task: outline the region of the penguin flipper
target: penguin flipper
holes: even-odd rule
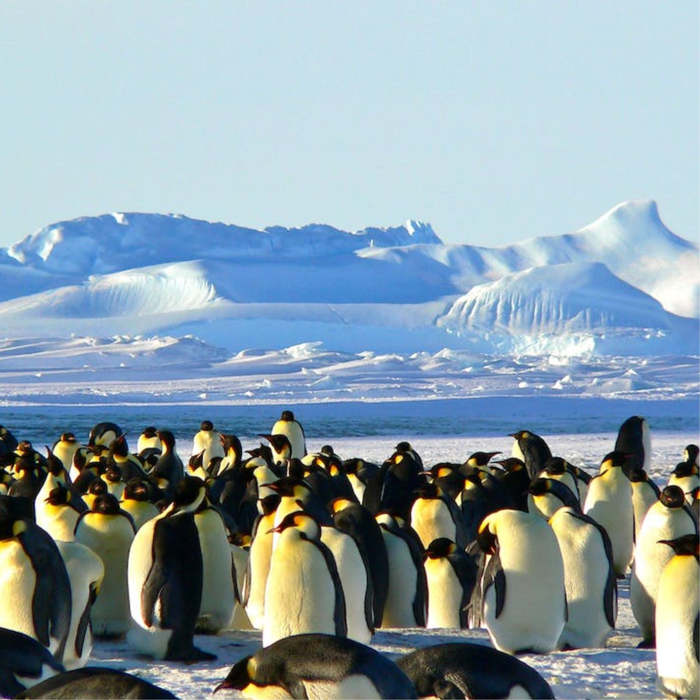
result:
[[[696,661],[700,661],[700,613],[695,618],[693,630],[693,644],[695,656]]]
[[[503,609],[505,603],[506,587],[506,581],[498,553],[492,554],[484,570],[482,586],[484,598],[487,591],[492,586],[494,586],[496,598],[496,605],[495,618],[499,617]]]
[[[89,587],[89,593],[88,600],[80,618],[76,631],[74,647],[75,654],[79,658],[82,656],[85,638],[90,622],[90,615],[91,609],[97,597],[97,589],[95,584],[91,583]]]

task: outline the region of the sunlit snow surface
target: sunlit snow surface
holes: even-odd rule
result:
[[[655,684],[655,651],[635,649],[641,639],[629,605],[629,579],[621,582],[617,627],[606,648],[551,653],[546,655],[523,655],[522,659],[537,669],[551,685],[556,696],[562,698],[638,697],[659,697]],[[216,662],[189,666],[167,662],[155,662],[132,652],[125,642],[97,643],[90,664],[106,665],[129,671],[169,689],[180,697],[196,698],[208,695],[225,676],[233,663],[244,655],[254,652],[260,646],[260,633],[252,631],[230,631],[216,637],[197,636],[196,645],[219,656]],[[512,440],[507,437],[483,437],[473,435],[456,438],[414,437],[408,430],[396,435],[371,438],[335,438],[332,445],[341,457],[360,456],[380,461],[388,456],[399,439],[409,439],[428,465],[443,460],[461,461],[473,451],[481,450],[510,452]],[[373,647],[390,656],[406,653],[416,648],[447,641],[469,640],[489,644],[486,630],[380,630],[373,639]],[[552,437],[543,432],[553,452],[594,472],[604,454],[613,449],[616,433],[595,433],[583,435],[559,434]],[[683,448],[689,441],[697,441],[697,432],[657,432],[652,435],[652,474],[658,483],[665,484],[668,473],[681,458]],[[310,449],[319,449],[325,441],[323,435],[316,435],[310,441]],[[192,442],[184,439],[179,442],[182,455],[188,454]],[[533,430],[538,431],[538,424],[528,424]]]

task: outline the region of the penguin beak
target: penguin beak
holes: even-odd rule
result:
[[[216,686],[212,692],[212,694],[214,694],[221,690],[230,689],[234,688],[233,687],[233,686],[225,680]]]

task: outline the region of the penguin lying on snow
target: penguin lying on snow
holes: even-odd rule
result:
[[[63,666],[57,662],[47,648],[34,639],[22,633],[0,627],[0,697],[14,697],[19,693],[24,690],[26,686],[63,671]]]
[[[320,634],[304,634],[285,638],[237,662],[224,681],[215,688],[214,692],[226,689],[242,691],[243,697],[292,697],[296,698],[319,697],[350,698],[416,698],[415,690],[410,680],[394,663],[376,651],[353,640]]]
[[[396,663],[413,683],[419,697],[462,698],[507,698],[511,697],[554,698],[551,688],[538,672],[515,657],[483,645],[463,642],[441,644],[419,649],[398,659]]]
[[[125,672],[108,668],[92,667],[87,667],[82,669],[61,673],[19,694],[17,698],[99,698],[116,700],[123,698],[146,699],[160,699],[175,698],[176,696],[164,689]]]

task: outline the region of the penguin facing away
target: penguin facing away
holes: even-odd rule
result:
[[[353,640],[322,634],[301,634],[282,639],[240,660],[234,665],[224,681],[214,689],[214,693],[227,689],[240,691],[243,697],[348,698],[416,698],[415,690],[409,679],[394,663],[378,652]]]
[[[424,647],[401,657],[396,662],[413,683],[419,697],[462,698],[507,698],[511,697],[554,698],[551,688],[542,676],[534,669],[516,657],[481,644],[457,642]]]
[[[197,477],[185,477],[175,487],[172,502],[160,515],[144,524],[136,534],[129,553],[128,570],[129,604],[132,618],[136,623],[127,635],[128,642],[138,650],[156,658],[190,662],[215,659],[214,655],[194,647],[193,638],[201,603],[203,580],[202,556],[194,514],[205,498],[205,484]]]
[[[657,686],[664,694],[674,697],[697,698],[700,694],[700,643],[699,639],[700,617],[700,594],[698,584],[700,573],[698,535],[687,535],[674,540],[661,540],[660,545],[670,547],[674,554],[664,568],[659,581],[655,616],[656,642]]]
[[[651,441],[649,425],[642,416],[632,416],[623,422],[619,430],[614,449],[615,452],[623,453],[625,457],[622,469],[627,476],[632,468],[644,469],[647,473],[651,469]]]
[[[558,644],[558,648],[596,648],[604,646],[605,640],[615,626],[617,610],[617,587],[613,564],[610,540],[605,530],[592,519],[569,507],[562,507],[556,511],[549,521],[557,539],[563,557],[568,618]]]
[[[519,430],[509,436],[514,438],[514,442],[512,448],[512,456],[523,461],[525,465],[530,478],[536,478],[544,468],[546,463],[552,456],[551,450],[543,438],[536,434],[528,430]]]

